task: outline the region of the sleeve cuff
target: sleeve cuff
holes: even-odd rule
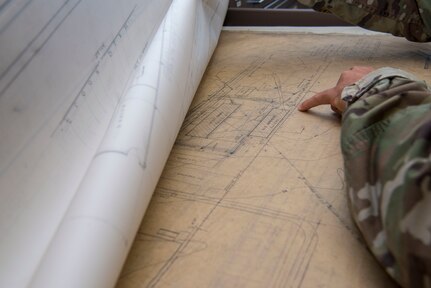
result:
[[[399,77],[413,80],[414,81],[420,81],[417,77],[412,74],[402,70],[394,68],[388,67],[384,67],[373,71],[365,76],[354,84],[345,87],[342,92],[341,97],[344,101],[348,103],[349,105],[353,103],[357,100],[374,86],[380,81],[387,78]]]

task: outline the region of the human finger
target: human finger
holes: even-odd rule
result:
[[[304,101],[299,105],[298,110],[301,111],[306,111],[314,107],[321,105],[327,104],[331,104],[332,98],[337,97],[337,93],[334,88],[330,88],[330,89],[325,90],[316,94],[312,97]]]

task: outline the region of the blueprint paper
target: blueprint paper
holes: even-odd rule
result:
[[[0,275],[0,287],[113,287],[182,121],[217,41],[227,6],[227,1],[149,1],[72,1],[15,1],[5,2],[0,11]]]
[[[305,114],[295,109],[301,101],[335,85],[341,72],[355,65],[370,65],[376,68],[390,64],[412,73],[431,83],[429,64],[430,45],[414,43],[388,35],[382,36],[335,34],[339,29],[325,28],[333,33],[319,34],[298,31],[294,33],[222,32],[217,48],[207,69],[172,150],[118,282],[117,288],[164,287],[222,287],[363,288],[398,287],[381,267],[368,250],[351,218],[346,199],[343,165],[339,142],[340,120],[328,105],[314,108]]]

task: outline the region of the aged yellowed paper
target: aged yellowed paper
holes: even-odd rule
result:
[[[327,107],[321,107],[306,113],[297,112],[296,107],[300,101],[334,84],[341,72],[355,65],[364,65],[377,67],[394,66],[408,71],[426,80],[431,80],[429,66],[431,46],[415,44],[390,36],[331,35],[270,33],[223,32],[218,46],[185,120],[141,226],[118,283],[117,288],[148,287],[389,287],[395,286],[369,253],[350,217],[344,189],[343,165],[339,147],[340,119]]]

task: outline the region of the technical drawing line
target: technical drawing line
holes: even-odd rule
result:
[[[309,190],[312,194],[316,196],[317,200],[327,208],[339,221],[345,229],[351,233],[354,238],[359,241],[361,245],[365,246],[365,245],[362,240],[358,234],[353,232],[354,231],[350,225],[346,222],[336,210],[331,203],[326,200],[313,186],[298,168],[279,150],[273,145],[271,146],[279,153],[283,156],[283,157],[297,173],[301,176],[304,183],[309,189]]]
[[[307,261],[304,256],[300,261],[303,262],[305,261],[307,262],[304,268],[304,273],[301,274],[303,275],[298,275],[299,273],[299,271],[296,273],[295,278],[300,277],[299,283],[298,284],[298,288],[302,287],[303,282],[306,275],[311,262],[312,257],[314,253],[314,249],[313,250],[311,253],[309,253]],[[316,245],[313,247],[315,248],[317,246],[318,238],[317,230],[320,225],[320,221],[317,225],[317,226],[315,229],[315,235],[314,233],[310,242],[309,240],[309,246],[308,244],[307,251],[308,251],[312,244]],[[315,238],[317,240],[314,242]]]
[[[155,287],[155,286],[167,272],[171,267],[179,256],[178,255],[187,247],[190,242],[194,237],[198,231],[200,231],[203,226],[208,220],[209,218],[219,206],[230,191],[230,190],[247,169],[251,166],[258,157],[260,152],[264,149],[263,145],[246,167],[239,172],[226,187],[224,193],[207,214],[199,224],[196,228],[194,228],[190,235],[184,243],[172,254],[170,258],[166,263],[159,271],[156,276],[152,278],[147,287]]]
[[[162,60],[164,55],[165,39],[165,35],[167,32],[165,28],[166,24],[166,22],[165,22],[161,25],[163,25],[163,33],[161,39],[161,46],[160,48],[161,52],[159,58],[159,69],[157,77],[157,81],[154,100],[153,109],[150,122],[150,129],[148,135],[146,138],[147,145],[146,143],[145,147],[143,163],[144,167],[146,166],[150,148],[151,140],[153,132],[154,125],[156,114],[159,95],[159,90],[161,81],[162,67]]]
[[[217,205],[222,208],[249,213],[254,215],[268,217],[266,218],[303,222],[313,226],[319,225],[339,227],[338,225],[320,222],[322,220],[315,221],[308,219],[304,219],[304,217],[281,210],[277,209],[263,207],[241,202],[229,200],[225,198]],[[156,193],[159,197],[168,199],[170,198],[179,199],[183,201],[188,201],[214,205],[218,203],[221,197],[214,197],[198,195],[191,193],[180,191],[171,190],[164,188],[159,188]],[[169,203],[178,202],[178,199],[173,201],[164,201],[159,203]]]
[[[54,137],[59,130],[62,124],[66,122],[67,116],[76,104],[79,97],[82,96],[82,93],[91,79],[98,73],[98,69],[100,65],[104,58],[101,58],[96,64],[85,81],[83,85],[76,95],[74,99],[64,115],[62,119],[58,124],[53,130],[50,135],[50,138]],[[51,119],[47,119],[35,132],[16,154],[12,158],[6,165],[2,167],[0,165],[0,177],[6,171],[23,151],[28,148],[28,147],[33,141],[35,136],[39,134],[45,126]],[[137,6],[135,5],[124,22],[123,23],[117,33],[113,38],[109,47],[110,47],[130,19]],[[72,11],[82,0],[79,0],[71,11],[70,10],[68,16]],[[55,110],[56,112],[61,107],[62,103],[59,103]],[[105,50],[104,56],[107,55]],[[1,92],[0,97],[1,99]]]
[[[98,70],[101,64],[104,60],[108,54],[108,52],[114,44],[116,39],[130,19],[132,15],[136,8],[136,4],[133,9],[131,11],[126,19],[120,27],[120,28],[108,46],[108,47],[101,57],[100,60],[98,60],[86,79],[83,85],[76,95],[74,99],[57,126],[53,131],[50,136],[53,137],[64,122],[65,122],[73,107],[78,107],[76,103],[81,96],[83,97],[87,96],[83,94],[85,89],[90,82],[93,78],[94,76],[98,74]]]
[[[287,221],[293,221],[292,224],[298,225],[298,229],[304,232],[302,227],[304,223],[308,224],[307,226],[311,227],[313,232],[311,239],[308,239],[302,244],[301,249],[295,251],[302,254],[305,253],[306,257],[299,257],[301,260],[291,269],[287,269],[288,273],[292,273],[296,271],[295,277],[282,277],[287,271],[282,269],[286,264],[275,266],[279,267],[276,277],[273,277],[275,283],[296,283],[298,278],[304,274],[297,274],[300,273],[305,273],[306,267],[311,259],[313,249],[310,247],[315,247],[317,244],[316,228],[322,223],[320,221],[316,222],[307,220],[302,217],[279,210],[232,201],[216,199],[210,197],[198,195],[194,195],[190,193],[176,191],[172,197],[193,201],[197,201],[208,204],[220,202],[218,206],[227,209],[231,209],[235,211],[249,213],[261,217],[267,217],[271,219],[281,219]],[[289,241],[290,245],[285,245],[288,253],[280,253],[287,256],[282,258],[285,262],[290,257],[293,245],[296,241],[297,233],[295,237]],[[158,191],[157,194],[162,194],[167,190],[163,189]],[[278,285],[272,286],[270,287],[286,287],[286,285]],[[300,287],[295,285],[294,287]]]
[[[104,150],[100,151],[94,155],[93,160],[103,155],[110,154],[117,154],[126,157],[128,157],[132,150],[133,151],[139,152],[139,148],[135,147],[132,147],[125,151],[123,150]],[[139,153],[137,153],[137,161],[142,170],[144,170],[148,167],[146,167],[146,163],[139,159]]]
[[[63,117],[60,121],[59,123],[53,130],[50,137],[52,138],[57,132],[61,125],[66,121],[67,117],[70,113],[73,108],[74,107],[78,108],[77,102],[80,97],[83,96],[82,94],[87,85],[87,84],[92,78],[95,74],[99,67],[99,63],[97,63],[93,68],[84,82],[84,84],[78,92],[69,107],[66,111]]]
[[[83,0],[78,0],[61,20],[48,35],[48,37],[44,40],[40,46],[35,49],[31,57],[21,66],[9,82],[6,83],[5,87],[0,90],[0,99],[4,93],[30,63],[34,58],[50,39],[69,16],[81,2]],[[0,81],[18,61],[24,54],[26,52],[30,49],[31,46],[48,27],[61,11],[71,0],[67,0],[57,11],[54,15],[42,29],[30,42],[27,46],[15,59],[6,69],[3,73],[0,74]]]
[[[28,0],[12,18],[2,27],[0,29],[0,35],[14,22],[25,9],[33,0]],[[1,13],[3,9],[7,9],[7,6],[5,6],[14,0],[8,0],[0,6],[0,13]]]
[[[110,51],[113,46],[117,44],[116,43],[115,40],[121,35],[121,31],[127,27],[128,27],[128,23],[135,11],[137,7],[137,5],[135,5],[132,9],[130,13],[128,15],[118,31],[113,38],[113,39],[108,46],[103,55],[101,58],[104,58]]]
[[[303,268],[305,261],[306,263],[306,268],[311,260],[311,255],[314,251],[316,247],[318,238],[315,227],[310,225],[311,227],[311,239],[307,239],[303,226],[304,222],[308,223],[302,218],[298,225],[297,231],[298,231],[290,242],[290,246],[289,244],[284,245],[287,249],[287,255],[281,259],[279,259],[283,262],[281,265],[277,265],[279,269],[275,274],[274,279],[275,285],[272,287],[300,287],[300,285],[293,285],[297,283],[298,274],[305,275],[308,270]],[[297,256],[292,257],[296,260],[293,265],[287,272],[283,269],[286,265],[286,260],[288,259],[292,252]],[[303,232],[305,240],[301,245],[300,249],[293,248],[293,244],[296,242],[299,235],[299,231]],[[313,248],[311,250],[311,244],[314,244]]]
[[[197,105],[193,107],[191,107],[188,113],[192,115],[195,111],[200,110],[204,107],[211,103],[212,98],[216,98],[217,99],[224,96],[226,96],[222,94],[226,87],[228,87],[232,90],[231,86],[232,86],[248,75],[250,75],[255,71],[261,67],[265,62],[265,59],[263,59],[259,58],[252,62],[246,69],[242,70],[229,80],[230,81],[225,82],[223,86],[214,92],[210,94],[208,99]]]
[[[0,6],[0,12],[2,12],[2,10],[13,0],[7,0],[2,4]]]

